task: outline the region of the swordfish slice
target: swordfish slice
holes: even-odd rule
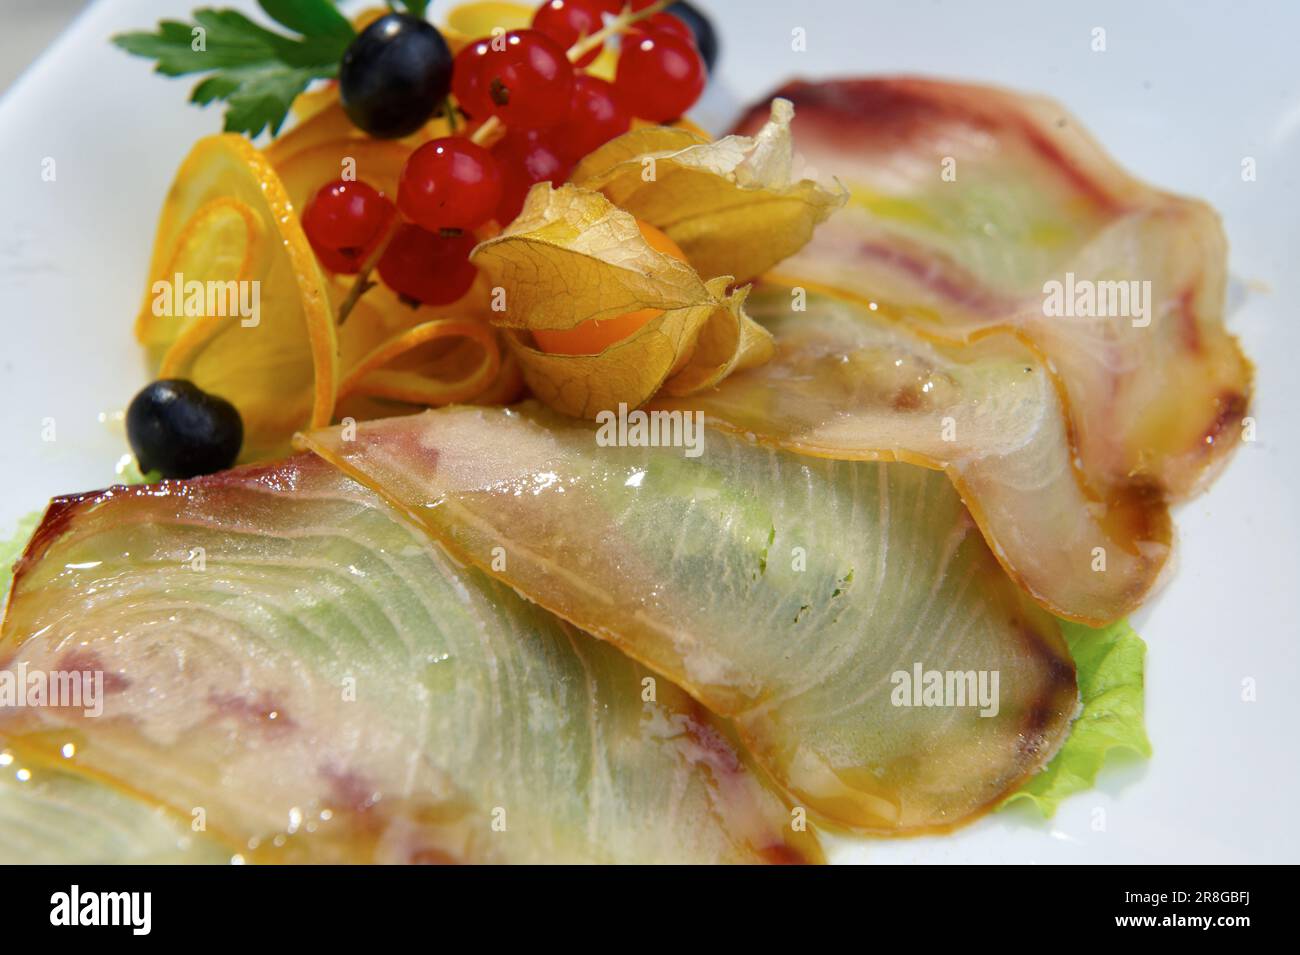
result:
[[[141,864],[219,864],[229,862],[232,853],[202,833],[191,832],[191,825],[112,786],[71,774],[58,765],[31,766],[14,762],[0,767],[0,865]]]
[[[54,502],[19,566],[0,641],[0,666],[15,674],[71,674],[83,688],[102,672],[102,706],[34,706],[0,709],[0,750],[31,773],[25,785],[45,785],[54,772],[96,783],[161,809],[248,861],[688,862],[815,861],[822,857],[811,834],[793,829],[791,811],[752,771],[725,728],[684,693],[598,641],[584,636],[475,570],[455,566],[425,534],[376,496],[312,455],[186,482],[116,489]]]
[[[915,466],[814,459],[758,447],[725,433],[708,431],[700,457],[688,458],[680,447],[601,446],[597,429],[530,404],[516,409],[453,408],[302,436],[298,440],[409,512],[455,554],[681,685],[714,713],[732,720],[743,743],[800,805],[839,827],[890,834],[948,829],[992,806],[1045,763],[1064,739],[1078,702],[1074,672],[1056,621],[1022,595],[995,561],[946,477]],[[921,694],[938,676],[940,694]]]
[[[1223,324],[1227,247],[1218,217],[1206,204],[1159,191],[1127,175],[1058,103],[990,88],[910,78],[791,83],[774,94],[795,104],[794,134],[804,161],[821,176],[835,176],[850,192],[849,204],[819,229],[810,244],[775,269],[784,284],[815,286],[875,303],[880,312],[938,338],[967,343],[996,328],[1014,330],[1035,350],[1063,388],[1082,469],[1094,487],[1127,486],[1180,499],[1202,488],[1239,442],[1251,392],[1252,368]],[[755,129],[768,109],[764,101],[741,120],[739,132]]]
[[[1005,569],[1041,605],[1061,616],[1098,626],[1119,618],[1136,608],[1158,577],[1170,550],[1171,528],[1167,507],[1157,495],[1092,488],[1075,466],[1065,410],[1052,379],[1034,352],[1013,335],[995,333],[967,346],[935,344],[853,302],[809,293],[805,311],[793,311],[792,290],[769,286],[750,296],[746,307],[774,335],[778,353],[770,363],[730,377],[716,389],[686,398],[661,398],[654,408],[703,410],[714,422],[798,453],[847,460],[898,460],[946,471]]]

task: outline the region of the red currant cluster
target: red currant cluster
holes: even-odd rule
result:
[[[455,56],[451,72],[451,93],[469,124],[464,133],[425,142],[410,155],[400,178],[396,205],[365,183],[336,181],[323,186],[304,213],[303,227],[323,266],[334,273],[359,273],[386,240],[377,268],[382,281],[403,297],[429,306],[451,303],[467,292],[476,272],[467,256],[476,243],[472,232],[494,220],[503,225],[518,216],[530,187],[542,181],[562,182],[579,159],[628,129],[633,117],[655,122],[674,121],[696,102],[707,81],[707,70],[691,27],[680,18],[661,11],[632,23],[624,34],[613,84],[584,72],[604,48],[584,41],[603,30],[605,14],[619,15],[627,0],[548,0],[534,14],[531,28],[500,33],[469,43]],[[489,126],[506,131],[492,146],[480,145],[478,132]],[[655,0],[631,0],[632,11],[647,10]]]

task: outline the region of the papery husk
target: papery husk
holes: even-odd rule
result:
[[[753,136],[731,135],[712,142],[679,127],[648,127],[630,131],[591,153],[578,164],[570,179],[576,186],[601,192],[614,204],[665,232],[686,254],[693,266],[705,275],[731,275],[743,280],[757,276],[800,249],[811,239],[814,229],[846,201],[847,193],[841,188],[830,189],[811,179],[794,179],[793,140],[789,129],[795,111],[787,100],[773,100],[770,120]]]
[[[732,371],[764,362],[772,355],[771,336],[743,312],[746,289],[728,292],[732,277],[724,275],[705,280],[689,265],[655,250],[644,240],[634,217],[597,194],[568,184],[555,190],[545,183],[534,186],[519,217],[502,234],[477,246],[472,259],[504,293],[504,308],[493,315],[495,324],[516,330],[506,338],[532,391],[558,411],[590,419],[601,411],[642,404],[662,388],[672,394],[685,394],[716,383]],[[642,309],[658,309],[661,313],[625,339],[593,355],[548,354],[531,346],[527,331],[537,329],[571,329],[587,321],[611,318]]]

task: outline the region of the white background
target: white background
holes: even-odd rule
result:
[[[1073,797],[1049,823],[1022,805],[949,837],[846,844],[839,859],[867,861],[1300,861],[1296,808],[1300,771],[1295,730],[1299,709],[1296,487],[1300,477],[1296,446],[1300,391],[1300,158],[1299,5],[1285,2],[863,2],[859,0],[702,0],[723,36],[723,62],[698,116],[718,131],[738,106],[791,77],[913,72],[990,82],[1049,94],[1063,101],[1129,170],[1161,186],[1206,198],[1222,212],[1229,237],[1234,285],[1229,321],[1257,366],[1257,443],[1244,446],[1211,492],[1180,510],[1178,566],[1168,585],[1134,619],[1148,643],[1148,727],[1156,752],[1151,761],[1115,760],[1095,791]],[[220,114],[184,105],[189,82],[162,80],[106,42],[111,33],[187,14],[191,0],[99,0],[0,100],[0,534],[50,496],[109,484],[126,441],[112,419],[145,381],[145,368],[129,331],[141,297],[156,214],[174,170],[196,137],[219,130]],[[22,3],[0,0],[4,31],[21,27]],[[1242,182],[1241,161],[1249,155],[1257,162],[1258,181]],[[807,31],[807,52],[791,51],[791,30]],[[1090,50],[1094,27],[1106,29],[1107,51]],[[41,181],[43,158],[56,159],[57,181]],[[1258,701],[1242,702],[1242,680],[1256,680]],[[45,418],[56,419],[57,441],[40,440]]]

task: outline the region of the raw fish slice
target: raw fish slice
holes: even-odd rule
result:
[[[708,431],[699,457],[685,457],[688,447],[607,447],[593,426],[527,404],[515,410],[455,408],[368,423],[356,433],[327,429],[299,440],[408,511],[453,551],[574,624],[612,643],[688,690],[712,711],[733,720],[741,738],[776,780],[819,817],[856,830],[893,834],[950,828],[993,806],[1045,763],[1064,739],[1077,704],[1074,672],[1056,620],[1029,602],[1001,570],[946,476],[910,465],[816,459],[757,447],[723,432]],[[912,690],[931,674],[953,690],[934,698]],[[977,681],[990,688],[996,672],[999,688],[988,707],[977,706]]]
[[[809,294],[805,311],[792,311],[792,290],[769,286],[749,298],[751,312],[776,337],[777,355],[770,363],[732,376],[713,390],[686,398],[660,398],[654,408],[703,410],[711,419],[739,432],[799,453],[845,460],[896,460],[946,470],[1006,571],[1038,602],[1056,614],[1096,625],[1117,619],[1136,608],[1158,577],[1170,550],[1171,529],[1167,508],[1158,495],[1093,488],[1075,466],[1066,414],[1054,383],[1035,353],[1012,334],[992,333],[967,346],[935,344],[851,301]]]
[[[33,768],[11,764],[0,769],[0,865],[226,863],[232,854],[202,833],[192,833],[190,823],[105,784],[66,772],[57,766]]]
[[[456,567],[428,537],[373,494],[311,455],[280,464],[183,482],[117,489],[55,501],[20,563],[0,641],[0,664],[17,673],[67,673],[83,687],[96,671],[103,673],[102,715],[84,706],[0,708],[0,744],[41,783],[46,765],[165,806],[183,820],[202,817],[207,835],[247,861],[728,862],[819,860],[820,851],[810,834],[792,830],[790,810],[753,775],[727,731],[684,693],[598,641],[583,636],[478,572]],[[76,748],[71,759],[57,756],[68,742]]]
[[[1155,190],[1125,173],[1061,106],[1047,99],[941,81],[901,78],[790,84],[773,94],[795,103],[794,136],[804,162],[823,177],[834,176],[850,190],[850,203],[819,229],[811,243],[775,269],[785,284],[816,286],[877,304],[879,312],[941,339],[971,342],[995,327],[1014,329],[1039,353],[1064,390],[1082,470],[1095,487],[1131,487],[1179,499],[1201,488],[1239,442],[1251,392],[1252,368],[1223,326],[1227,248],[1218,217],[1206,204]],[[765,99],[738,125],[741,133],[758,128],[769,110]]]

